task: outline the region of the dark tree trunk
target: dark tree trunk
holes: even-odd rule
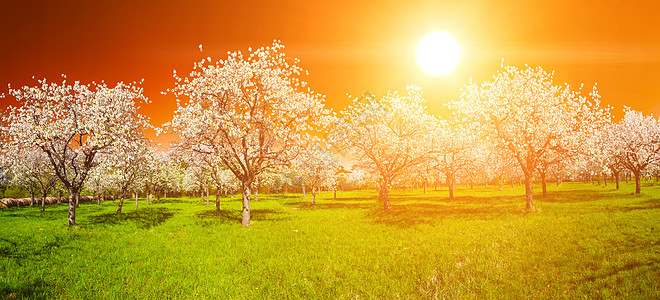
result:
[[[316,201],[316,198],[315,187],[312,187],[312,198],[311,205],[315,205],[316,203],[315,199]]]
[[[144,190],[146,190],[146,204],[149,205],[150,203],[149,204],[150,196],[150,191],[148,187]]]
[[[380,188],[380,197],[383,202],[384,208],[385,210],[389,210],[390,206],[389,195],[389,190],[388,183],[383,183]]]
[[[41,189],[42,198],[41,201],[41,212],[44,212],[45,210],[45,202],[47,197],[47,193],[45,189]]]
[[[120,200],[116,214],[121,214],[121,212],[123,205],[125,196],[123,194],[120,198]]]
[[[619,190],[620,186],[619,177],[619,173],[617,172],[613,172],[613,176],[615,181],[616,186],[616,190]]]
[[[69,194],[69,199],[68,222],[68,226],[74,225],[75,224],[75,220],[76,200],[76,192],[72,190],[69,190],[70,196]]]
[[[547,197],[547,191],[546,176],[545,172],[539,172],[541,180],[542,190],[542,194],[543,198]]]
[[[533,202],[533,178],[530,173],[530,175],[525,176],[525,181],[526,201],[526,211],[528,212],[532,212],[535,210]]]
[[[245,183],[244,181],[243,185],[242,194],[242,206],[243,204],[242,213],[242,225],[246,227],[250,225],[250,189],[251,183]]]
[[[635,194],[640,194],[641,192],[641,171],[636,171],[638,170],[634,171],[633,171],[635,179],[635,186],[636,184]]]
[[[603,175],[604,186],[607,187],[607,174],[603,172],[602,175],[603,173],[602,177]]]

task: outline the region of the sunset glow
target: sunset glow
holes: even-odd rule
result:
[[[434,32],[425,36],[418,44],[416,53],[418,62],[425,71],[433,75],[446,75],[456,68],[460,59],[460,47],[457,41],[449,34],[442,32]]]

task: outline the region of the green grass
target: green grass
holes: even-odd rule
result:
[[[252,204],[253,222],[249,229],[240,226],[240,200],[224,197],[220,214],[195,199],[164,199],[148,206],[141,201],[139,210],[128,200],[121,216],[115,216],[116,205],[111,202],[81,204],[77,212],[77,226],[66,227],[66,205],[49,205],[42,214],[38,207],[0,208],[0,298],[138,298],[142,299],[183,298],[281,299],[426,298],[634,298],[647,299],[660,298],[660,187],[647,181],[640,195],[633,195],[634,185],[622,183],[622,191],[581,183],[563,183],[560,187],[550,186],[547,199],[536,196],[537,213],[524,214],[523,187],[476,187],[472,189],[459,188],[453,201],[447,198],[447,191],[392,191],[391,211],[384,212],[375,191],[340,192],[338,200],[332,200],[332,193],[324,192],[313,207],[298,194],[264,196]]]

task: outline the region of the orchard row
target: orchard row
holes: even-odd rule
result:
[[[324,96],[315,92],[301,79],[307,72],[298,65],[299,60],[287,57],[279,40],[270,45],[244,53],[230,51],[227,57],[216,62],[208,58],[196,63],[191,73],[184,78],[174,74],[175,86],[167,92],[177,96],[177,108],[171,121],[156,129],[138,110],[138,104],[149,102],[139,85],[120,83],[113,87],[100,83],[54,83],[41,80],[35,85],[8,90],[21,104],[10,108],[2,116],[2,149],[3,179],[10,184],[22,185],[45,196],[59,185],[70,194],[68,225],[75,224],[76,201],[83,190],[100,195],[109,192],[121,196],[118,213],[127,194],[143,192],[158,195],[174,191],[207,194],[214,189],[218,196],[236,191],[242,192],[242,225],[250,225],[250,201],[260,191],[285,190],[293,185],[312,188],[312,204],[317,191],[323,188],[336,191],[339,186],[377,186],[385,209],[389,209],[389,188],[408,183],[428,184],[446,183],[451,197],[456,183],[500,183],[523,180],[526,187],[526,210],[534,211],[532,183],[541,181],[544,195],[546,179],[565,180],[599,176],[617,178],[633,174],[640,193],[640,177],[658,172],[660,156],[660,123],[655,119],[625,107],[625,115],[618,123],[613,122],[609,107],[602,107],[596,86],[590,91],[554,83],[552,74],[540,68],[504,66],[492,79],[482,83],[468,82],[459,100],[450,102],[451,118],[441,118],[428,113],[421,89],[410,85],[405,93],[391,92],[381,98],[368,94],[353,99],[352,104],[338,114],[326,108]],[[178,137],[167,153],[158,151],[145,136],[146,129],[174,132]]]

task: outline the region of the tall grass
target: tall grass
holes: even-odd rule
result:
[[[119,216],[115,215],[116,205],[111,202],[81,204],[77,216],[78,226],[66,227],[66,205],[50,205],[43,214],[38,207],[0,208],[0,296],[7,298],[230,298],[234,299],[399,298],[656,298],[660,297],[660,187],[647,181],[640,195],[633,195],[634,184],[622,184],[622,190],[582,183],[565,183],[558,187],[551,187],[547,198],[536,197],[537,213],[524,213],[524,188],[479,187],[457,190],[455,199],[449,199],[446,191],[392,191],[390,211],[383,211],[375,191],[339,192],[337,201],[332,199],[332,193],[323,192],[314,207],[298,194],[264,196],[252,203],[252,224],[248,229],[240,226],[240,198],[221,198],[222,209],[219,213],[194,199],[166,199],[138,209],[127,206]]]

